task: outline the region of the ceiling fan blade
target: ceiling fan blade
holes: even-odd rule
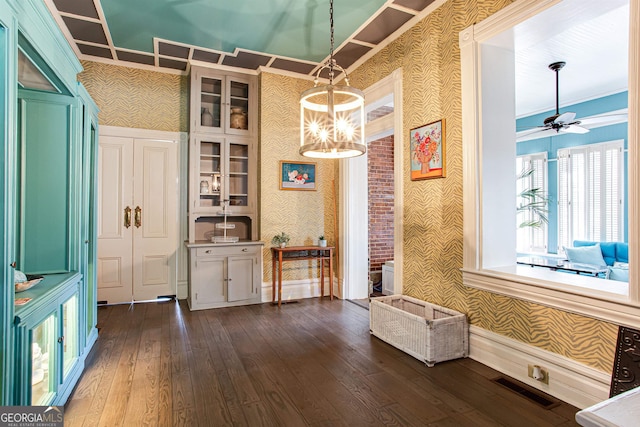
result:
[[[589,129],[587,129],[583,127],[576,124],[568,124],[570,125],[563,126],[560,130],[561,132],[579,134],[584,134],[589,132]]]
[[[576,113],[572,112],[567,112],[560,114],[554,121],[554,123],[562,124],[563,123],[569,123],[573,121],[576,115]]]
[[[589,118],[580,119],[581,124],[586,126],[605,123],[610,122],[614,123],[623,122],[628,120],[628,114],[625,113],[621,114],[610,114],[598,116],[589,117]]]
[[[548,127],[544,126],[538,126],[532,128],[521,130],[522,131],[517,131],[516,134],[518,138],[526,136],[543,131],[548,129]]]
[[[559,132],[554,129],[549,127],[538,127],[538,128],[521,131],[516,133],[516,142],[520,142],[539,138],[556,136]]]

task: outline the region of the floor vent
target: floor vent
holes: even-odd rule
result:
[[[492,380],[494,382],[510,390],[515,392],[546,409],[551,409],[561,404],[561,402],[548,395],[533,388],[527,386],[509,378],[503,377],[499,377]]]

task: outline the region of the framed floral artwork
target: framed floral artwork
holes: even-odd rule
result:
[[[446,168],[445,147],[445,120],[443,119],[415,128],[411,129],[410,136],[411,180],[418,180],[445,177]]]
[[[303,190],[312,191],[316,190],[316,163],[308,162],[286,161],[280,161],[280,190]]]

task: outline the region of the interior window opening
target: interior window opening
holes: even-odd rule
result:
[[[478,23],[461,34],[463,105],[463,140],[465,160],[465,214],[463,280],[465,285],[621,322],[640,307],[638,285],[633,279],[635,266],[629,264],[628,253],[637,243],[637,232],[633,217],[637,211],[637,154],[631,135],[636,135],[637,118],[627,114],[637,103],[637,85],[629,85],[629,78],[638,79],[635,74],[629,76],[629,52],[636,52],[639,33],[628,23],[637,21],[637,7],[626,0],[584,5],[574,0],[564,0],[545,8],[531,6],[527,11],[505,8],[504,25]],[[535,219],[518,211],[519,196],[525,187],[546,189],[548,223],[537,230],[523,230],[519,225]],[[609,33],[617,42],[600,46],[590,42],[589,48],[554,53],[553,47],[562,45],[600,20],[610,20]],[[591,54],[599,55],[602,47],[605,56],[612,54],[617,58],[614,68],[604,73],[615,77],[608,87],[591,75],[585,83],[584,63]],[[577,18],[569,25],[558,17],[571,9]],[[535,170],[520,183],[518,177],[526,165]],[[599,254],[597,262],[585,259],[586,253]],[[539,28],[555,28],[551,33],[542,34]],[[558,69],[563,83],[558,85]],[[565,74],[570,69],[578,74]]]

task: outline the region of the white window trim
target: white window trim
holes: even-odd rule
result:
[[[541,174],[542,186],[540,189],[543,195],[548,195],[548,166],[547,151],[543,152],[538,152],[517,156],[516,159],[522,159],[523,162],[531,162],[542,161],[545,166],[541,169],[536,171],[536,173]],[[544,223],[539,227],[538,231],[542,233],[543,247],[533,248],[530,247],[527,251],[520,250],[521,248],[516,245],[516,248],[519,253],[524,252],[535,254],[548,253],[548,230],[549,228],[548,223]],[[531,227],[527,231],[529,235],[529,241],[530,243],[534,241],[533,236],[535,232]],[[531,183],[532,179],[529,179],[528,187],[531,188],[535,185]],[[515,169],[518,175],[523,171]],[[521,200],[517,200],[518,204]]]
[[[559,4],[562,0],[519,0],[481,22],[466,29],[460,33],[462,95],[463,183],[464,222],[463,277],[464,285],[529,301],[618,324],[636,328],[640,327],[640,313],[638,265],[634,262],[630,266],[628,296],[571,286],[560,282],[555,276],[564,274],[526,275],[526,271],[539,270],[512,264],[499,268],[484,268],[492,254],[483,252],[483,214],[487,215],[488,206],[483,203],[482,183],[487,177],[483,176],[482,144],[492,143],[482,134],[495,134],[496,130],[491,119],[491,114],[482,103],[482,92],[490,73],[483,73],[483,57],[487,50],[502,48],[487,46],[490,39],[548,8]],[[628,175],[629,259],[636,259],[640,242],[640,175],[638,169],[640,158],[637,146],[640,135],[638,124],[640,101],[640,2],[630,0],[629,88]],[[503,130],[515,134],[515,111],[513,111],[513,129]],[[498,52],[497,56],[503,55],[508,60],[509,52]],[[508,116],[501,119],[503,124],[509,121]],[[491,104],[488,108],[500,108]]]

